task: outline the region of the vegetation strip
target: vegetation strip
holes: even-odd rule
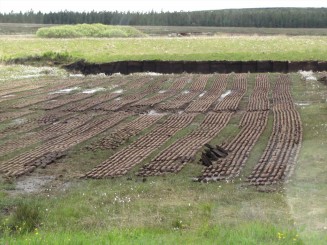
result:
[[[94,151],[98,149],[115,149],[124,143],[125,141],[133,136],[137,135],[147,128],[151,127],[153,125],[159,120],[163,117],[163,114],[159,115],[141,115],[139,116],[134,120],[128,123],[123,125],[119,125],[117,129],[114,131],[108,136],[104,137],[88,146],[87,147],[88,150],[90,150]]]

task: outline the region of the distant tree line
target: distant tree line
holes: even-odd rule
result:
[[[265,9],[245,9],[223,10],[204,11],[182,12],[127,12],[113,12],[105,11],[97,12],[93,11],[89,12],[78,12],[66,11],[45,13],[32,11],[16,13],[12,12],[8,13],[0,13],[0,22],[5,23],[29,23],[52,24],[59,24],[98,23],[114,25],[136,25],[177,26],[208,26],[231,27],[262,27],[285,28],[327,28],[327,8],[267,8]]]

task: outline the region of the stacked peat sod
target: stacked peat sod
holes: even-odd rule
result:
[[[6,142],[0,146],[0,156],[4,155],[24,147],[30,146],[34,144],[39,143],[45,142],[59,136],[67,133],[74,129],[79,127],[87,123],[91,118],[85,115],[82,115],[78,117],[73,116],[69,118],[66,118],[54,124],[49,125],[45,127],[40,128],[38,131],[25,134],[18,139],[13,139]]]
[[[141,91],[138,91],[133,93],[118,97],[113,100],[101,103],[100,102],[97,106],[93,107],[93,110],[110,111],[116,111],[120,110],[124,107],[140,101],[150,94],[158,91],[162,85],[162,83],[167,79],[164,77],[154,81],[151,79],[145,79],[139,80],[134,84],[129,84],[129,86],[125,89],[138,90],[136,89],[141,89]],[[141,88],[146,87],[143,89]]]
[[[68,83],[64,85],[62,84],[54,86],[46,87],[42,87],[35,90],[29,90],[19,94],[20,99],[14,102],[10,107],[15,109],[19,109],[36,104],[43,102],[52,101],[56,100],[64,95],[61,94],[63,93],[58,93],[59,90],[68,89],[70,88],[73,83],[69,82],[66,82]],[[75,85],[76,87],[76,82]]]
[[[218,108],[220,112],[213,112],[207,113],[202,123],[192,132],[177,141],[161,152],[147,164],[141,168],[137,175],[144,176],[163,175],[167,173],[177,173],[189,162],[194,161],[197,151],[201,149],[205,143],[207,143],[211,140],[227,125],[235,111],[237,110],[238,104],[246,92],[247,84],[246,74],[237,74],[232,89],[232,93],[224,98],[228,103],[219,103],[223,106]],[[228,110],[225,110],[225,105],[227,105]],[[233,102],[235,99],[236,103]]]
[[[208,110],[213,103],[217,101],[225,90],[227,85],[227,82],[229,75],[223,74],[221,75],[215,75],[213,79],[213,83],[210,89],[206,92],[201,94],[196,100],[189,104],[187,108],[186,107],[185,112],[204,112],[208,111]]]
[[[256,78],[256,83],[252,95],[250,96],[247,111],[242,118],[239,126],[241,130],[231,142],[223,144],[222,147],[230,154],[224,158],[217,158],[214,164],[209,164],[203,171],[201,176],[196,179],[199,181],[205,182],[212,181],[218,181],[237,177],[247,160],[250,152],[267,125],[269,110],[269,83],[267,75],[258,75]],[[224,103],[225,108],[231,108]]]
[[[192,92],[186,91],[186,93],[183,93],[177,96],[172,99],[165,102],[163,102],[157,105],[157,108],[160,110],[166,110],[170,111],[180,109],[184,106],[191,102],[194,98],[200,94],[199,92]]]
[[[69,115],[69,113],[58,111],[55,112],[47,113],[44,115],[33,114],[28,117],[18,118],[12,121],[12,123],[0,132],[0,139],[9,135],[13,133],[29,133],[31,136],[33,130],[41,130],[46,127],[50,125],[58,123],[60,119],[64,118],[64,117]],[[16,123],[15,120],[18,120],[19,123]],[[0,147],[1,150],[3,143]]]
[[[61,152],[65,152],[76,145],[93,137],[112,127],[130,115],[129,113],[118,112],[105,117],[99,118],[92,120],[88,123],[76,128],[68,133],[59,136],[45,142],[40,146],[38,146],[32,150],[21,154],[7,161],[0,163],[0,173],[10,177],[17,177],[34,171],[35,169],[43,164],[47,164],[51,163],[55,160],[54,157],[58,157],[61,153]]]
[[[209,76],[199,76],[201,77],[194,78],[191,82],[191,86],[190,86],[188,91],[185,91],[181,94],[168,101],[160,103],[157,107],[160,110],[166,110],[170,111],[174,110],[181,109],[186,106],[197,96],[201,94],[201,92],[204,92]]]
[[[207,147],[201,155],[200,163],[205,166],[208,167],[214,164],[212,163],[220,158],[224,158],[228,156],[228,151],[217,145],[214,148],[213,146],[209,144],[205,144],[205,147]]]
[[[58,97],[58,99],[53,100],[49,100],[39,103],[36,105],[35,106],[36,109],[51,110],[69,104],[67,103],[71,103],[79,101],[90,97],[94,95],[93,94],[77,93],[73,94],[71,94]]]
[[[236,74],[237,82],[234,83],[231,90],[231,93],[229,94],[218,102],[214,109],[214,111],[218,112],[223,111],[228,111],[235,112],[238,108],[239,103],[243,97],[246,92],[247,88],[247,79],[245,75],[243,74]]]
[[[31,113],[31,111],[27,110],[19,110],[21,111],[14,110],[16,111],[4,112],[0,112],[0,123],[5,121],[10,120],[24,116]]]
[[[189,89],[190,91],[199,92],[204,91],[206,87],[207,83],[211,76],[212,75],[201,75],[197,77],[193,80],[191,85]]]
[[[41,94],[41,95],[30,97],[26,97],[22,99],[20,99],[13,104],[12,103],[11,108],[15,109],[19,109],[35,104],[46,101],[51,101],[56,99],[60,97],[62,95],[60,94]]]
[[[181,92],[186,85],[191,79],[191,77],[187,75],[185,76],[180,77],[182,78],[176,78],[175,80],[167,90],[162,93],[159,93],[150,97],[147,97],[134,103],[131,105],[132,109],[142,108],[144,110],[154,107],[156,104],[160,103],[177,94]]]
[[[40,125],[48,125],[56,123],[61,119],[67,116],[71,115],[72,114],[68,112],[58,111],[55,111],[51,112],[47,112],[39,117],[37,120],[37,124]]]
[[[19,109],[42,102],[56,99],[62,95],[61,93],[57,93],[59,90],[68,89],[73,85],[77,85],[83,82],[80,81],[65,81],[65,84],[57,84],[53,81],[55,85],[51,84],[48,86],[43,85],[37,86],[34,90],[35,85],[31,86],[27,86],[25,85],[16,89],[7,90],[7,92],[12,91],[9,94],[2,96],[0,91],[0,102],[5,101],[12,100],[15,102],[10,105],[10,109],[11,108]]]
[[[2,135],[7,135],[14,130],[16,134],[17,133],[25,133],[17,139],[15,138],[10,138],[5,141],[3,141],[4,143],[0,145],[0,156],[2,156],[25,147],[30,146],[34,144],[46,142],[54,138],[65,134],[85,124],[93,118],[87,115],[73,116],[72,114],[65,112],[59,111],[57,112],[46,112],[50,115],[44,115],[39,118],[36,117],[32,118],[25,124],[6,128],[2,133],[5,133]]]
[[[26,92],[31,95],[31,91],[40,89],[44,87],[44,85],[36,83],[27,84],[21,83],[18,80],[17,83],[14,87],[11,83],[3,84],[2,83],[1,88],[0,95],[1,97],[11,95],[15,93],[21,93],[24,95],[25,91]],[[25,80],[20,80],[23,81]]]
[[[94,107],[93,106],[93,110],[99,111],[97,110],[104,111],[117,111],[121,109],[123,107],[132,103],[140,100],[145,97],[145,94],[130,94],[132,95],[127,95],[120,97],[117,98],[112,101],[109,101],[100,103]]]
[[[97,104],[96,101],[92,97],[95,95],[91,93],[73,93],[75,94],[70,94],[58,97],[57,99],[52,100],[48,100],[38,104],[34,107],[37,109],[52,110],[59,107],[64,106],[66,106],[66,110],[70,111],[71,110],[72,110],[72,112],[76,105],[78,107],[81,103],[81,107],[86,107],[88,106],[84,103],[87,99],[91,101],[93,100],[92,104]],[[104,101],[112,99],[119,96],[116,94],[107,94],[107,97],[105,94],[102,99],[104,100]],[[135,84],[136,88],[139,85],[143,85],[147,83],[148,79],[141,78],[140,81],[136,81]],[[122,83],[125,84],[124,80]]]
[[[80,112],[85,111],[97,106],[105,102],[110,101],[118,97],[120,95],[117,93],[106,93],[104,94],[97,94],[94,96],[81,101],[75,102],[77,103],[72,103],[67,106],[66,105],[64,109],[65,111]]]
[[[37,159],[33,162],[32,162],[24,166],[32,166],[45,168],[48,165],[55,162],[57,160],[66,156],[66,152],[60,151],[54,151],[56,152],[52,152],[46,153],[38,159]]]
[[[101,139],[93,143],[89,146],[87,146],[87,150],[95,151],[99,149],[103,150],[108,149],[112,149],[112,150],[117,148],[133,136],[137,135],[147,128],[150,127],[163,117],[163,115],[140,115],[139,117],[134,120],[130,122],[123,125],[119,126],[119,128],[113,132],[108,136]]]
[[[287,75],[280,75],[276,82],[273,93],[273,113],[274,115],[273,130],[266,148],[258,163],[254,168],[251,174],[247,179],[250,184],[258,186],[261,185],[266,185],[275,184],[279,182],[284,181],[292,174],[301,145],[303,132],[302,129],[301,119],[299,114],[294,105],[290,90],[291,78]]]
[[[90,178],[97,178],[116,177],[125,175],[130,170],[135,166],[141,162],[147,157],[155,150],[162,145],[175,134],[180,130],[188,126],[192,121],[196,115],[194,114],[183,114],[179,115],[172,115],[167,118],[163,123],[158,125],[148,133],[137,140],[128,146],[117,152],[109,158],[86,174],[85,177]]]

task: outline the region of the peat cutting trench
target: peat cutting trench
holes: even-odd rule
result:
[[[93,74],[104,73],[108,75],[116,73],[127,74],[142,72],[153,72],[166,74],[190,73],[210,74],[213,73],[249,73],[247,72],[256,73],[263,73],[268,72],[285,73],[296,72],[300,70],[310,70],[315,72],[322,71],[327,71],[327,61],[269,61],[271,60],[261,61],[157,61],[121,61],[97,64],[95,63],[88,63],[84,61],[80,61],[63,66],[63,68],[70,71],[80,72],[86,75],[89,74]]]

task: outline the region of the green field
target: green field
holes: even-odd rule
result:
[[[169,38],[139,38],[125,39],[121,38],[109,39],[86,38],[74,39],[45,39],[30,37],[0,36],[0,60],[5,62],[14,59],[35,56],[43,56],[48,53],[55,53],[64,54],[70,56],[71,61],[75,60],[84,59],[89,62],[99,62],[97,63],[126,60],[236,60],[240,61],[251,60],[289,60],[293,61],[306,60],[326,60],[327,54],[327,37],[317,36],[318,37],[301,36],[297,37],[279,36],[227,36],[205,37]]]
[[[99,138],[94,138],[73,148],[67,157],[55,164],[50,165],[31,174],[27,179],[31,179],[51,175],[58,177],[35,193],[20,193],[15,190],[18,180],[0,179],[0,244],[161,244],[322,244],[326,244],[326,214],[326,179],[327,169],[325,165],[327,137],[326,125],[327,117],[327,87],[316,81],[302,81],[299,74],[292,74],[292,94],[303,123],[304,131],[302,147],[296,168],[290,182],[277,186],[274,192],[259,192],[255,188],[246,186],[242,181],[212,183],[206,184],[191,181],[191,177],[198,175],[202,167],[195,163],[190,163],[177,175],[171,174],[164,177],[149,177],[144,181],[133,174],[113,179],[97,180],[78,179],[79,175],[108,157],[113,152],[101,150],[94,152],[85,151],[85,147]],[[37,69],[32,67],[16,66],[0,66],[0,84],[4,87],[16,82],[22,84],[31,84],[43,81],[48,87],[55,81],[63,83],[71,80],[66,72],[49,68]],[[246,165],[253,168],[264,149],[271,131],[273,117],[270,114],[268,126],[254,148]],[[220,143],[225,139],[237,135],[238,125],[241,115],[236,114],[228,125],[213,142]],[[240,107],[244,109],[254,85],[255,73],[249,76],[248,92],[242,99]],[[88,84],[108,78],[93,76],[80,78]],[[192,125],[186,130],[182,131],[167,143],[170,144],[196,126]],[[27,79],[21,76],[40,74],[41,78]],[[113,78],[133,81],[135,75]],[[8,120],[1,124],[1,130],[11,125]],[[277,74],[269,74],[271,84],[275,81]],[[32,229],[27,233],[27,220]],[[29,217],[38,222],[35,226]],[[231,80],[226,87],[230,88]],[[16,132],[11,137],[17,137]]]

